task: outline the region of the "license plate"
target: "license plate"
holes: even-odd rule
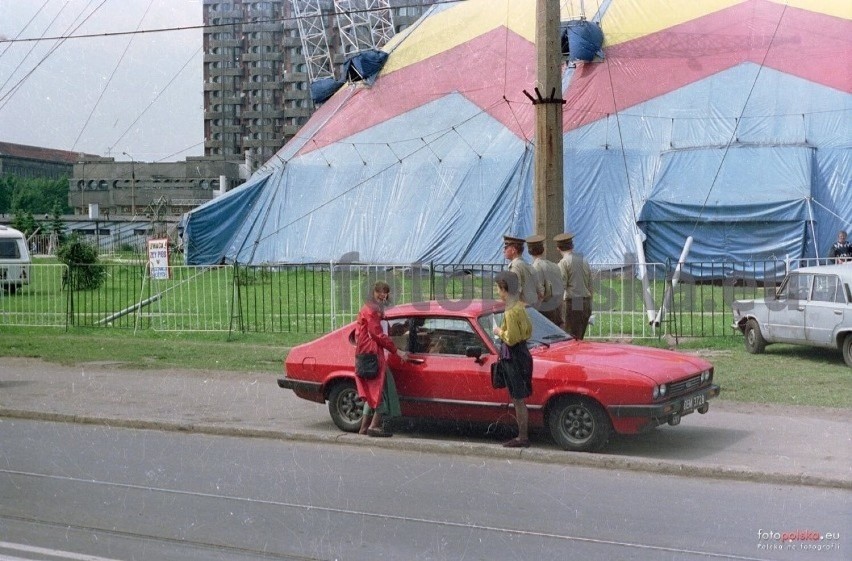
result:
[[[685,412],[690,411],[705,404],[706,400],[705,395],[701,394],[684,399],[683,404],[682,411]]]

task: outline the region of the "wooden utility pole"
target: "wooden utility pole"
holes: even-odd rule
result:
[[[559,261],[560,256],[551,240],[555,235],[564,231],[563,140],[562,58],[560,35],[560,0],[537,0],[536,9],[537,82],[535,98],[526,92],[536,108],[536,140],[534,178],[534,232],[546,237],[546,258]]]

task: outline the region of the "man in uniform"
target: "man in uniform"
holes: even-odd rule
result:
[[[520,300],[534,307],[538,306],[539,299],[537,291],[536,278],[535,272],[521,257],[524,250],[524,239],[512,236],[504,235],[504,257],[509,261],[508,270],[516,274],[519,281],[519,294]]]
[[[541,297],[537,309],[546,317],[556,325],[562,327],[564,323],[562,306],[564,287],[560,270],[557,264],[544,258],[545,248],[545,237],[541,235],[534,235],[526,239],[528,251],[533,259],[532,267],[537,275],[537,290]]]
[[[832,246],[829,252],[829,257],[834,259],[834,263],[842,263],[852,259],[852,247],[847,240],[847,232],[842,230],[838,233],[837,240]]]
[[[553,240],[563,256],[558,265],[565,288],[564,299],[565,303],[564,314],[565,329],[576,339],[583,340],[591,316],[592,292],[592,283],[591,272],[588,264],[581,254],[574,253],[574,235],[570,233],[563,233],[555,236]]]

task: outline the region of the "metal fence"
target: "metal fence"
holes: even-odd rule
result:
[[[141,259],[146,250],[150,236],[146,234],[137,234],[128,231],[109,235],[85,234],[77,234],[82,241],[98,249],[99,256],[111,256],[123,254],[137,254]],[[55,234],[36,234],[28,238],[29,251],[32,255],[45,256],[55,256],[59,247],[59,240]]]
[[[332,263],[253,266],[235,265],[210,267],[170,266],[168,278],[152,279],[145,261],[106,262],[86,267],[36,263],[31,266],[30,282],[13,293],[0,290],[0,326],[108,327],[140,330],[290,333],[323,334],[353,320],[376,279],[390,283],[394,303],[442,299],[449,307],[471,298],[495,298],[494,278],[505,266],[493,264],[449,265],[371,265]],[[666,334],[689,337],[731,336],[731,303],[736,299],[760,297],[775,290],[787,270],[811,263],[774,261],[754,263],[722,263],[648,264],[641,267],[635,264],[598,263],[593,265],[593,322],[586,335],[591,338],[606,339],[659,337]],[[80,278],[99,277],[96,288],[80,286]],[[692,275],[701,272],[701,281]]]

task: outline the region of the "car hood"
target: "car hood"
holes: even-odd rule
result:
[[[586,341],[572,341],[553,345],[549,348],[539,347],[532,351],[535,359],[575,365],[585,369],[592,369],[614,373],[616,370],[622,373],[628,372],[648,378],[657,384],[678,380],[711,368],[711,363],[699,357],[680,352],[626,344],[601,343]]]
[[[769,301],[774,301],[777,299],[773,297],[762,297],[758,298],[740,299],[732,301],[731,306],[734,307],[744,305],[752,305],[756,303],[760,303],[763,304]]]

